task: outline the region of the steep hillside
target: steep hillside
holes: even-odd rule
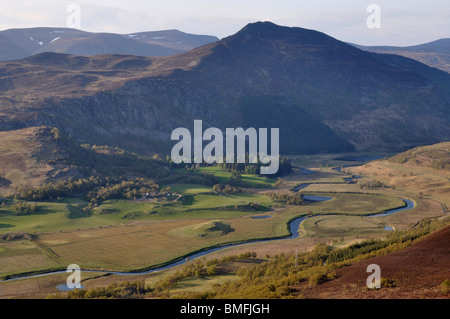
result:
[[[450,168],[449,164],[450,154],[450,142],[445,142],[432,145],[418,147],[399,154],[389,159],[383,160],[376,160],[362,166],[349,168],[347,170],[354,174],[360,174],[370,176],[371,180],[375,179],[393,188],[405,191],[416,196],[434,200],[439,203],[443,210],[448,212],[450,205]]]
[[[55,141],[49,130],[37,127],[32,127],[15,131],[0,132],[0,194],[12,192],[15,188],[28,186],[33,187],[39,186],[47,181],[51,178],[77,176],[81,174],[63,163],[57,163],[60,159],[64,157],[64,151]],[[50,165],[51,161],[56,164]]]
[[[202,119],[205,127],[245,127],[277,126],[283,139],[281,153],[299,154],[361,150],[397,151],[423,144],[429,144],[449,139],[450,75],[409,59],[397,56],[368,53],[319,32],[298,28],[281,27],[268,22],[261,22],[248,25],[235,35],[175,56],[152,58],[112,55],[84,57],[45,53],[19,61],[0,63],[1,102],[0,113],[0,130],[43,125],[59,128],[80,143],[105,144],[135,150],[168,152],[173,144],[170,140],[171,131],[180,126],[192,129],[194,119]]]
[[[309,298],[397,298],[403,299],[440,298],[448,298],[448,294],[441,293],[441,284],[446,280],[450,279],[450,238],[450,225],[431,234],[407,248],[398,251],[388,255],[370,258],[336,271],[336,279],[307,290],[305,296]],[[391,286],[378,290],[369,290],[366,286],[366,280],[370,274],[365,271],[370,264],[380,265],[381,275]]]
[[[433,168],[439,170],[443,170],[450,171],[450,142],[445,142],[437,144],[428,146],[418,147],[399,154],[391,158],[390,161],[395,163],[417,165],[424,167],[428,167]]]
[[[146,177],[158,180],[181,180],[188,175],[184,173],[170,172],[165,162],[156,157],[143,156],[116,148],[85,145],[79,145],[70,137],[64,135],[57,128],[41,127],[32,127],[23,129],[0,132],[0,195],[14,194],[19,189],[31,189],[49,182],[54,183],[74,178],[87,178],[92,176],[129,178],[140,177]]]
[[[22,59],[30,55],[29,54],[25,49],[24,49],[3,35],[0,35],[0,61]]]

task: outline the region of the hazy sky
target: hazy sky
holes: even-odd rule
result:
[[[81,29],[86,31],[101,32],[128,33],[169,29],[178,29],[185,32],[214,35],[221,38],[234,34],[248,23],[252,22],[268,20],[281,25],[302,27],[323,32],[343,41],[367,45],[412,45],[431,41],[441,38],[450,38],[450,0],[444,0],[368,0],[322,0],[318,1],[288,0],[167,0],[161,1],[145,0],[0,0],[0,30],[41,26],[66,27],[69,14],[66,10],[70,4],[77,4],[81,10],[80,17]],[[368,28],[366,21],[370,14],[366,10],[369,4],[377,4],[381,9],[381,28]]]

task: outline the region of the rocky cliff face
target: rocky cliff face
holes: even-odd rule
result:
[[[282,27],[269,23],[255,23],[247,26],[235,35],[179,55],[159,58],[149,58],[113,55],[82,57],[46,53],[20,61],[0,64],[0,126],[2,130],[39,125],[54,126],[71,135],[79,142],[115,145],[133,150],[166,151],[171,147],[170,134],[173,129],[180,126],[192,128],[194,119],[202,119],[205,127],[279,127],[282,140],[282,153],[304,153],[349,151],[355,149],[393,151],[421,144],[438,142],[449,138],[450,75],[406,58],[365,52],[316,31]]]

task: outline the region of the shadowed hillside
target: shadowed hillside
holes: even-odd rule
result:
[[[316,31],[298,28],[281,27],[266,21],[248,25],[234,35],[175,56],[152,58],[117,55],[104,55],[88,57],[44,53],[19,61],[0,63],[1,102],[0,113],[0,130],[18,129],[27,126],[44,126],[56,127],[80,143],[109,145],[147,153],[158,151],[168,153],[172,145],[170,138],[171,131],[179,126],[192,129],[194,119],[202,119],[205,127],[227,127],[275,125],[281,129],[280,135],[291,141],[282,143],[281,152],[285,154],[306,154],[320,152],[338,152],[355,150],[386,151],[397,151],[423,144],[430,144],[449,139],[450,74],[426,66],[416,61],[393,55],[383,55],[366,52]]]

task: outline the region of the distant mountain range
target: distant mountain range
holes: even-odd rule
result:
[[[56,127],[80,143],[117,146],[125,149],[146,152],[168,152],[173,144],[170,139],[171,131],[178,127],[192,128],[194,119],[202,119],[204,127],[280,127],[280,146],[282,154],[303,154],[359,150],[382,151],[398,151],[420,145],[450,140],[450,74],[402,56],[367,52],[317,31],[279,26],[269,22],[259,22],[247,25],[236,34],[180,54],[163,57],[142,57],[114,54],[90,56],[80,56],[57,53],[41,53],[22,60],[0,63],[0,131],[40,126]],[[53,35],[44,40],[50,43]]]
[[[402,47],[390,46],[364,46],[353,44],[359,48],[368,51],[379,53],[395,54],[411,58],[428,65],[450,73],[450,38],[441,39],[428,43],[419,45]]]
[[[42,27],[38,28],[10,29],[0,32],[0,61],[19,60],[39,53],[48,52],[64,53],[76,55],[122,54],[153,57],[160,56],[167,56],[185,52],[193,49],[219,40],[216,36],[189,34],[176,30],[169,30],[141,32],[131,34],[93,33],[67,28],[60,28]],[[394,46],[364,46],[356,44],[350,44],[366,51],[399,55],[414,59],[425,64],[450,73],[450,39],[440,39],[432,42],[413,46],[398,47]]]
[[[67,28],[27,28],[25,29],[13,29],[0,31],[0,61],[17,60],[33,55],[45,52],[52,52],[79,55],[120,54],[136,55],[141,56],[166,56],[180,53],[188,51],[192,49],[219,40],[213,36],[188,34],[177,30],[171,30],[135,33],[133,34],[93,33]]]

